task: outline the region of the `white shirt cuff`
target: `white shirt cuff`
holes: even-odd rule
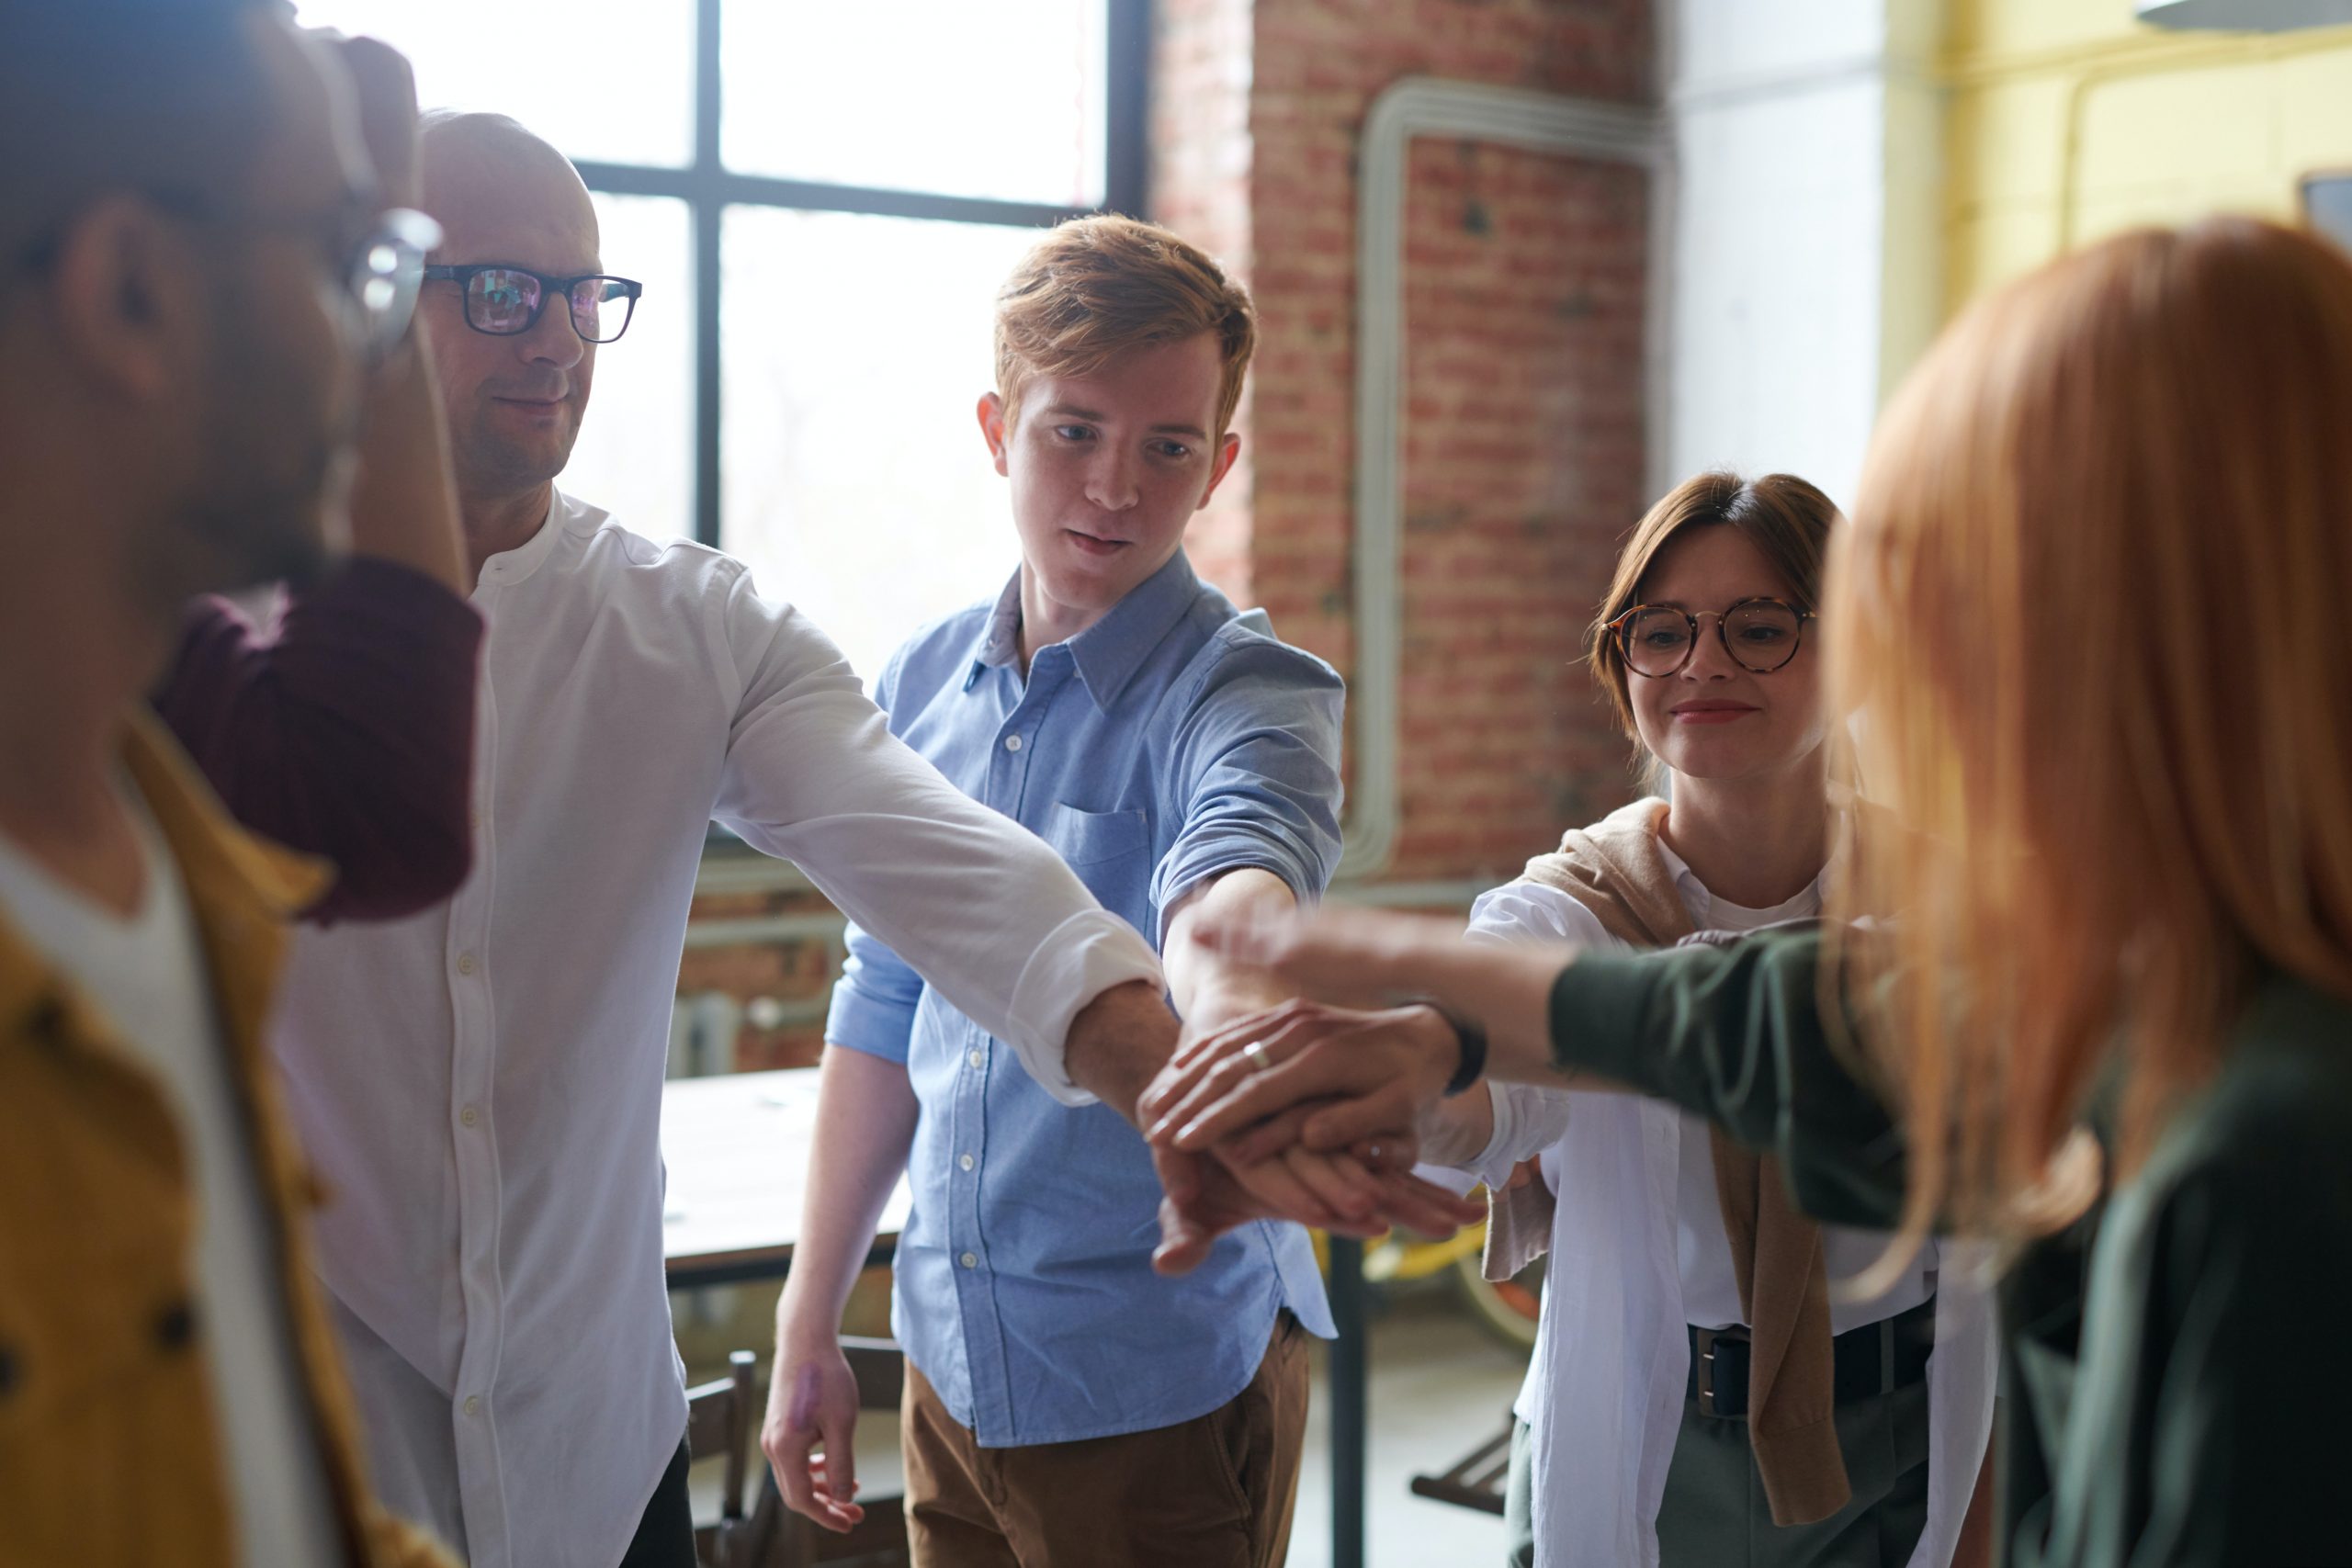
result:
[[[1072,915],[1055,929],[1031,956],[1015,987],[1011,1010],[1012,1022],[1021,1036],[1008,1041],[1030,1075],[1059,1102],[1074,1107],[1094,1103],[1097,1097],[1070,1081],[1065,1065],[1067,1037],[1076,1015],[1114,986],[1142,980],[1164,990],[1165,981],[1159,960],[1138,932],[1118,917],[1098,908]]]
[[[1570,1100],[1565,1092],[1543,1087],[1510,1084],[1490,1079],[1484,1084],[1493,1110],[1493,1131],[1487,1145],[1466,1168],[1476,1171],[1491,1189],[1498,1190],[1519,1162],[1537,1156],[1565,1136],[1570,1114]]]
[[[1474,1174],[1492,1190],[1499,1191],[1516,1163],[1508,1156],[1514,1132],[1514,1109],[1511,1100],[1500,1084],[1491,1079],[1478,1087],[1488,1095],[1492,1108],[1492,1122],[1489,1142],[1464,1168]]]

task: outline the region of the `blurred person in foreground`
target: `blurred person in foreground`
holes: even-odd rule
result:
[[[1860,767],[1876,805],[1840,869],[1825,929],[1657,956],[1472,947],[1430,926],[1369,916],[1207,934],[1337,1000],[1390,988],[1430,991],[1462,1012],[1463,1029],[1351,1045],[1349,1018],[1306,1005],[1202,1043],[1146,1100],[1159,1136],[1193,1147],[1240,1133],[1303,1098],[1346,1100],[1251,1134],[1329,1146],[1411,1120],[1467,1058],[1506,1079],[1615,1083],[1678,1103],[1780,1156],[1797,1203],[1823,1220],[1901,1227],[1905,1240],[1871,1272],[1883,1280],[1931,1230],[1989,1237],[2007,1249],[1999,1534],[2011,1562],[2073,1568],[2340,1562],[2352,1364],[2307,1351],[2317,1320],[2352,1292],[2352,261],[2317,238],[2248,220],[2122,234],[2045,266],[1974,307],[1947,332],[1885,414],[1827,596],[1831,682],[1841,710],[1858,712]]]
[[[346,1391],[307,1258],[311,1180],[288,1133],[261,1043],[288,915],[318,897],[324,872],[240,832],[141,699],[163,672],[191,596],[317,574],[324,562],[367,370],[404,332],[430,224],[383,208],[343,62],[274,6],[237,0],[96,0],[63,5],[0,5],[0,1560],[40,1564],[428,1564],[440,1553],[378,1509],[365,1482]],[[413,124],[405,69],[388,51],[352,46],[374,118]]]
[[[469,790],[481,620],[464,600],[462,555],[440,402],[422,334],[409,334],[366,377],[348,500],[346,548],[320,575],[272,595],[260,617],[213,593],[189,605],[154,707],[240,823],[277,843],[327,860],[334,880],[301,913],[308,921],[389,919],[413,914],[451,896],[469,868]],[[384,200],[399,209],[417,206],[417,120],[405,65],[390,51],[363,42],[343,51],[361,90],[361,127]],[[380,85],[371,78],[389,70],[399,79]]]

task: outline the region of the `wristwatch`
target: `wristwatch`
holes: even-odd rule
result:
[[[1484,1074],[1488,1050],[1488,1037],[1484,1028],[1476,1020],[1431,997],[1413,998],[1408,1005],[1425,1006],[1436,1013],[1456,1034],[1459,1053],[1455,1070],[1442,1089],[1442,1096],[1449,1098],[1460,1095],[1477,1083]]]

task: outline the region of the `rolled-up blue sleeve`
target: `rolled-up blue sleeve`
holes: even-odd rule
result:
[[[847,961],[831,994],[825,1032],[826,1042],[902,1064],[909,1058],[913,1023],[924,984],[921,976],[881,942],[852,923],[847,931]]]
[[[1170,774],[1182,809],[1182,825],[1154,873],[1149,895],[1161,924],[1169,908],[1198,886],[1234,870],[1255,867],[1280,876],[1304,904],[1319,898],[1336,869],[1340,856],[1341,748],[1345,691],[1340,675],[1320,659],[1253,631],[1229,626],[1193,687],[1182,695]]]

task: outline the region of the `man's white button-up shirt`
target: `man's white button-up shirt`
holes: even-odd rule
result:
[[[1111,985],[1160,975],[1142,936],[1102,909],[1045,843],[966,796],[894,738],[833,644],[789,606],[758,597],[741,563],[707,548],[630,535],[598,510],[559,495],[537,536],[487,563],[472,599],[487,621],[474,766],[475,869],[448,907],[392,925],[311,932],[299,942],[274,1038],[308,1146],[331,1191],[319,1225],[319,1269],[340,1308],[386,1504],[447,1532],[480,1568],[616,1562],[685,1427],[663,1278],[659,1099],[683,934],[708,820],[798,864],[860,927],[876,932],[1067,1101],[1085,1100],[1061,1071],[1061,1043],[1075,1012]]]

